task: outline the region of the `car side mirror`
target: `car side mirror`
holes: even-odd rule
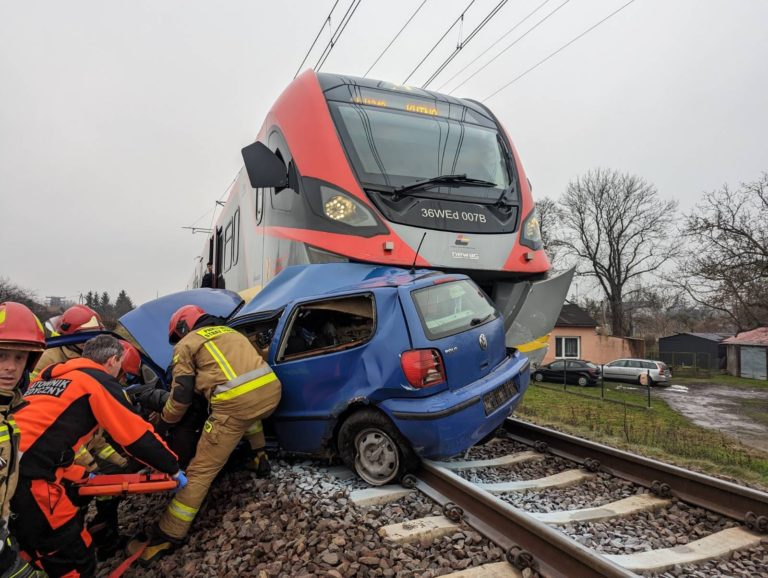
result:
[[[286,167],[282,160],[264,144],[258,141],[245,147],[241,150],[250,183],[253,188],[274,188],[287,186],[288,182],[288,175]]]

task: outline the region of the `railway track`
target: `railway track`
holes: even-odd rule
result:
[[[505,425],[505,433],[499,441],[473,451],[473,459],[424,463],[418,472],[404,479],[405,490],[401,487],[366,490],[352,498],[361,504],[386,502],[416,489],[442,507],[443,516],[432,516],[380,528],[379,534],[398,543],[422,540],[451,534],[466,523],[505,551],[507,562],[485,565],[456,574],[462,576],[622,577],[650,574],[669,576],[768,576],[768,554],[763,545],[763,535],[768,529],[768,494],[510,418]]]

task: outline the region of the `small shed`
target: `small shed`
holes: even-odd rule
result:
[[[740,333],[733,337],[727,339],[723,342],[727,347],[727,369],[729,374],[753,379],[768,380],[768,327],[762,327],[746,332]]]
[[[727,346],[722,342],[729,337],[733,336],[733,333],[699,333],[683,332],[673,335],[659,338],[658,342],[660,359],[672,367],[693,367],[718,371],[726,368]]]

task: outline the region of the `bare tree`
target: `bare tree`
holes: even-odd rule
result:
[[[47,312],[45,306],[40,302],[34,292],[21,287],[6,278],[0,277],[0,303],[8,301],[14,301],[25,305],[31,309],[37,316],[44,316]]]
[[[554,267],[557,258],[557,252],[558,232],[560,228],[560,208],[554,200],[548,197],[545,197],[536,203],[536,207],[538,214],[543,247]]]
[[[689,248],[680,263],[681,275],[678,282],[695,302],[727,315],[740,331],[768,324],[768,207],[768,173],[764,173],[757,181],[742,184],[736,191],[727,186],[706,195],[693,212],[686,217],[685,232],[689,241]]]
[[[627,336],[629,326],[624,309],[625,294],[629,281],[639,281],[641,276],[655,272],[677,252],[677,244],[669,238],[677,206],[676,201],[661,199],[655,187],[640,177],[606,169],[597,169],[577,178],[571,182],[560,201],[563,232],[558,244],[566,255],[574,257],[577,263],[577,274],[597,278],[610,307],[612,335]]]

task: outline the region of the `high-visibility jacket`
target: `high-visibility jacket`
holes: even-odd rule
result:
[[[97,363],[88,359],[78,358],[46,368],[41,374],[39,379],[31,384],[24,395],[25,404],[13,414],[21,432],[21,445],[20,476],[33,479],[43,479],[53,482],[69,476],[76,451],[90,441],[99,426],[103,427],[115,442],[136,459],[164,473],[175,474],[179,469],[176,457],[154,431],[153,427],[133,411],[126,394],[120,384]]]
[[[205,396],[212,410],[240,419],[247,420],[268,413],[278,405],[281,392],[281,385],[276,375],[245,336],[230,327],[215,325],[196,328],[183,337],[174,347],[171,393],[162,411],[162,420],[171,424],[179,422],[191,404],[195,393]]]
[[[63,363],[69,360],[81,357],[82,353],[82,349],[75,345],[50,348],[45,350],[32,371],[30,375],[31,380],[37,379],[42,370],[51,365],[57,363]]]
[[[5,537],[10,514],[10,502],[16,488],[18,477],[19,440],[19,431],[15,423],[14,417],[9,412],[21,403],[21,396],[15,391],[12,397],[0,396],[0,525],[0,536]]]

